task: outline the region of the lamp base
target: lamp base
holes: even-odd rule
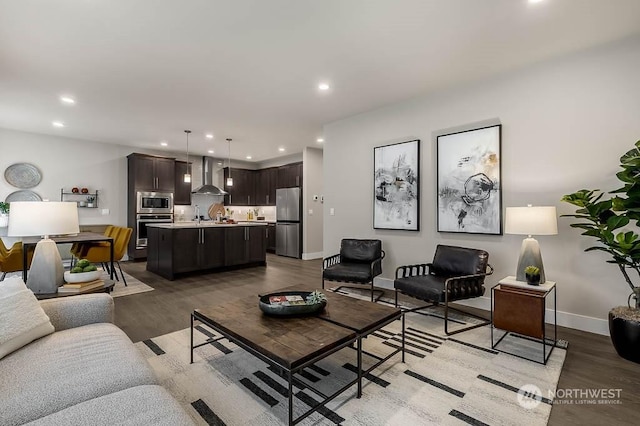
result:
[[[57,293],[58,287],[64,283],[64,270],[61,258],[56,244],[53,240],[46,238],[37,243],[30,268],[26,285],[35,294],[46,294]]]
[[[519,281],[526,282],[526,279],[524,269],[530,265],[538,267],[540,270],[540,284],[545,283],[545,277],[541,253],[538,242],[536,239],[530,237],[523,239],[516,273],[516,280]]]

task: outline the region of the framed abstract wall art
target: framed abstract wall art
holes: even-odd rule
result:
[[[501,160],[501,124],[487,127],[438,136],[437,141],[437,223],[439,232],[449,232],[502,235]]]
[[[419,139],[405,142],[382,146],[374,148],[374,210],[373,225],[374,229],[381,229],[419,231],[419,174],[420,144]]]

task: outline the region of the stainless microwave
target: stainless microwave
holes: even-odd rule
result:
[[[165,213],[172,214],[174,205],[173,200],[173,193],[151,192],[147,192],[137,191],[137,207],[136,214],[149,213]]]

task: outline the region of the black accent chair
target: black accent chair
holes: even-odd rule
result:
[[[444,304],[445,334],[451,335],[489,324],[487,320],[465,311],[448,306],[450,302],[483,296],[485,290],[484,283],[485,277],[493,273],[493,269],[488,262],[489,254],[483,250],[443,245],[438,245],[432,263],[401,266],[397,268],[394,282],[395,292],[395,306],[398,307],[398,292],[431,303],[421,307],[403,310],[406,312],[412,312],[441,304]],[[482,322],[450,332],[448,331],[449,310],[457,311],[482,320]]]
[[[325,280],[365,285],[370,283],[371,293],[371,301],[374,302],[374,294],[373,279],[382,273],[382,260],[385,255],[381,240],[353,239],[342,239],[341,244],[340,253],[323,259],[322,288],[325,289]],[[374,290],[379,293],[378,298],[384,293],[380,290]],[[340,286],[338,289],[345,287],[350,286]]]

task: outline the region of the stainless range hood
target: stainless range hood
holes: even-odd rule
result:
[[[218,161],[210,157],[202,156],[202,180],[203,184],[191,192],[194,194],[223,195],[227,195],[227,192],[213,185],[213,180],[214,166]]]

